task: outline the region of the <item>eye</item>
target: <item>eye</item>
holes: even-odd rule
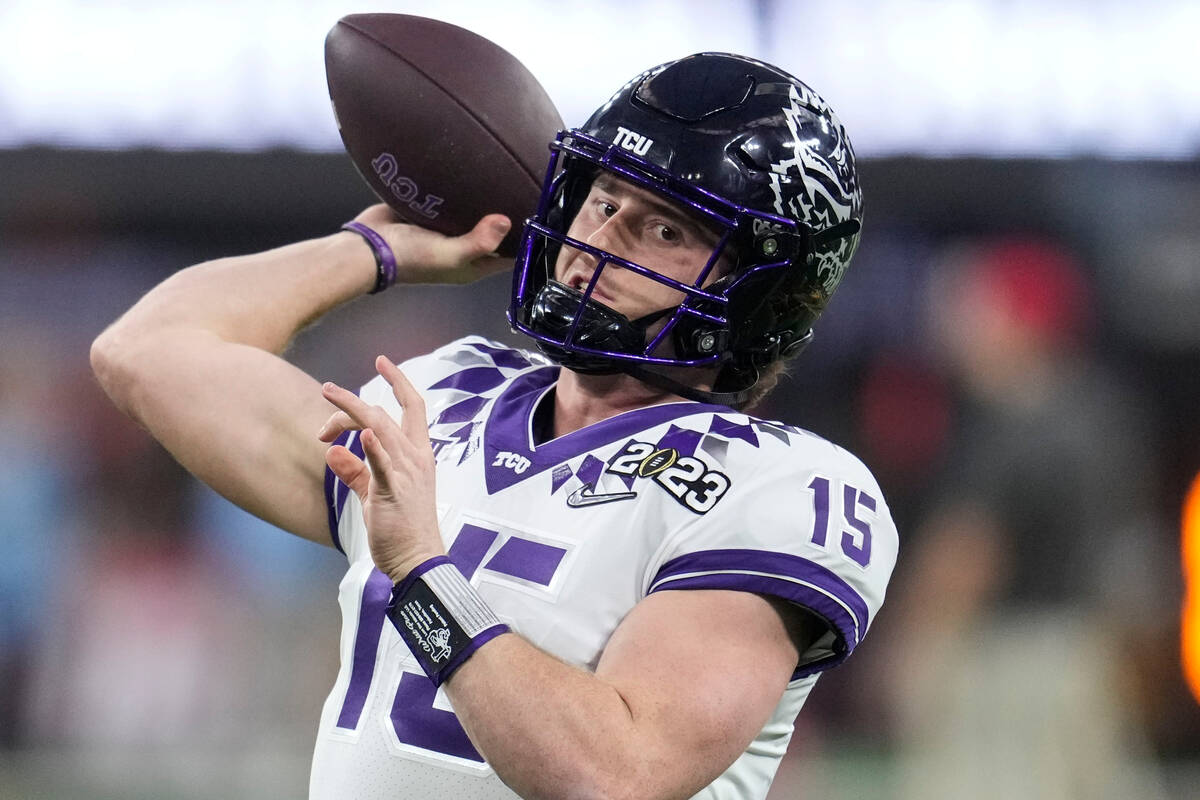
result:
[[[661,241],[668,242],[676,242],[680,237],[679,231],[667,225],[659,224],[655,226],[655,234]]]
[[[598,209],[601,215],[607,218],[611,217],[616,213],[617,209],[615,205],[607,201],[602,200],[598,202]]]

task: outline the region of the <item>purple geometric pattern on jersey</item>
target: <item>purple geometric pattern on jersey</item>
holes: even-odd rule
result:
[[[699,449],[703,452],[712,457],[719,465],[725,466],[730,440],[711,434],[706,434],[701,441]]]
[[[467,342],[468,346],[488,355],[496,366],[514,369],[523,369],[531,366],[531,362],[518,351],[506,348],[499,348],[475,342]]]
[[[580,466],[576,471],[576,475],[584,484],[595,485],[599,478],[604,468],[604,463],[589,453],[585,458]]]
[[[473,421],[456,430],[451,434],[451,438],[456,441],[465,445],[462,454],[459,459],[458,464],[463,464],[478,448],[479,443],[478,438],[474,436],[475,431],[480,423],[476,421]]]
[[[524,579],[548,587],[559,564],[568,551],[564,549],[513,536],[505,541],[495,555],[484,565],[485,569]]]
[[[687,429],[682,429],[672,424],[667,431],[660,439],[657,446],[661,449],[674,449],[682,456],[693,456],[703,434],[698,431]]]
[[[571,467],[567,464],[560,464],[554,468],[551,474],[551,494],[556,493],[561,486],[572,477],[573,473]]]
[[[751,425],[733,422],[719,415],[714,415],[711,422],[708,432],[730,439],[740,439],[758,448],[758,439]]]
[[[487,398],[480,396],[472,396],[450,406],[443,410],[435,420],[433,424],[442,424],[471,421],[481,408],[488,402]]]
[[[387,604],[391,597],[392,581],[378,569],[373,569],[364,585],[359,614],[358,631],[353,651],[351,676],[336,727],[348,730],[356,730],[366,700],[374,670],[377,650]]]
[[[498,532],[469,524],[464,524],[448,552],[449,558],[468,579],[475,573],[487,552],[498,536]]]
[[[808,609],[826,621],[836,637],[834,656],[803,666],[796,676],[811,674],[843,661],[859,642],[869,623],[869,611],[866,603],[857,591],[831,570],[805,558],[778,552],[742,549],[720,549],[686,554],[664,564],[655,577],[649,591],[685,589],[733,589],[778,597]]]
[[[465,367],[483,365],[493,365],[494,362],[487,356],[472,349],[463,348],[451,351],[443,356],[444,360],[457,365]]]
[[[757,428],[760,432],[767,433],[785,444],[790,445],[790,438],[786,429],[779,425],[757,420],[752,423],[754,428]]]
[[[457,429],[449,435],[451,439],[460,443],[464,443],[469,440],[474,430],[479,423],[474,421],[468,423]]]
[[[410,745],[483,763],[484,759],[473,746],[454,713],[432,707],[438,687],[424,676],[405,671],[401,675],[391,714],[393,726],[400,741]],[[420,714],[413,714],[412,709],[421,709]]]
[[[501,384],[508,378],[501,370],[494,367],[472,367],[453,374],[429,387],[429,390],[456,389],[474,394],[480,394]]]
[[[497,396],[484,432],[485,468],[486,487],[490,495],[590,451],[672,420],[689,415],[719,412],[734,413],[724,406],[687,402],[665,404],[626,412],[532,448],[530,444],[531,419],[535,404],[558,375],[557,367],[548,367],[519,375]],[[529,468],[519,475],[513,470],[492,466],[501,451],[522,455],[531,462]]]

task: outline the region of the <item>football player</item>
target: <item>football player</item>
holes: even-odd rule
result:
[[[341,549],[350,563],[338,595],[343,615],[340,673],[324,707],[312,765],[311,797],[764,797],[788,744],[794,720],[821,672],[848,658],[878,613],[897,552],[896,531],[876,480],[854,455],[808,432],[743,412],[770,385],[783,360],[803,348],[857,246],[863,209],[853,153],[840,121],[809,87],[777,68],[733,54],[700,54],[651,69],[633,79],[581,127],[558,134],[539,208],[526,225],[514,276],[509,322],[538,346],[527,352],[471,336],[399,365],[380,355],[377,378],[355,392],[313,380],[279,356],[299,329],[341,303],[398,282],[469,279],[496,267],[487,257],[509,229],[506,218],[489,215],[465,236],[449,238],[396,222],[385,206],[372,207],[335,235],[185,269],[158,286],[95,341],[95,371],[114,401],[150,430],[186,467],[235,502],[293,533]]]

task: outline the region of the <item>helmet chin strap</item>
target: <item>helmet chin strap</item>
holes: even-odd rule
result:
[[[624,373],[652,386],[693,401],[738,407],[750,397],[750,387],[737,392],[718,392],[702,390],[638,363],[612,359],[598,359],[572,362],[570,350],[556,352],[551,348],[543,348],[552,358],[578,373],[598,375]],[[584,301],[581,292],[551,281],[540,292],[537,307],[547,320],[556,320],[560,331],[570,327],[569,319],[590,309],[594,319],[606,324],[618,323],[627,327],[630,342],[636,338],[645,344],[649,327],[676,311],[676,306],[660,309],[633,320],[627,318],[595,300]],[[569,315],[560,303],[564,301],[585,304],[581,310],[577,305]]]
[[[722,392],[706,391],[676,380],[664,374],[657,372],[635,363],[623,362],[620,367],[621,371],[643,382],[660,389],[696,402],[724,405],[736,408],[742,404],[750,397],[752,386],[737,392]]]
[[[736,407],[745,402],[750,396],[752,386],[737,392],[718,392],[702,390],[692,385],[678,381],[664,374],[634,362],[614,362],[612,372],[627,374],[645,383],[689,400],[698,402]],[[654,323],[675,312],[676,307],[669,307],[648,314],[630,321],[630,325],[644,333]]]

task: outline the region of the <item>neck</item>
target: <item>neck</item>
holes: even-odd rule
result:
[[[584,375],[564,368],[560,374],[554,397],[552,435],[556,438],[630,410],[671,402],[685,402],[684,398],[646,384],[630,376],[621,373],[609,375]]]

